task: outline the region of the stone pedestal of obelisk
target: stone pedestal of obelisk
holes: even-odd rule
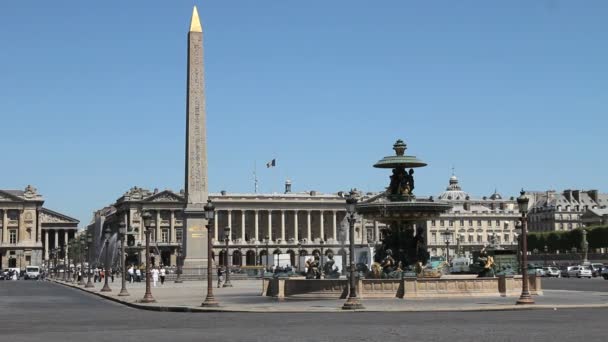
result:
[[[185,268],[206,267],[207,259],[207,232],[203,209],[208,197],[206,128],[205,90],[203,56],[203,33],[196,7],[194,6],[188,38],[187,85],[186,151],[185,160],[185,184],[186,206],[184,210],[184,224],[185,228],[183,246]]]

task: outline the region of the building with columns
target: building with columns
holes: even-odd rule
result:
[[[286,185],[286,192],[282,194],[230,193],[225,192],[208,194],[216,208],[216,218],[211,234],[214,247],[213,256],[223,256],[224,238],[224,227],[230,227],[230,243],[231,262],[236,265],[259,265],[266,254],[290,254],[294,266],[298,255],[310,255],[316,251],[325,255],[330,251],[337,255],[344,254],[349,240],[346,219],[345,195],[341,192],[334,194],[322,194],[315,191],[295,193],[290,192],[290,187]],[[88,228],[97,237],[98,245],[103,242],[102,233],[105,227],[110,227],[115,233],[118,221],[127,222],[132,234],[127,239],[130,262],[138,263],[145,240],[142,218],[143,211],[151,211],[153,231],[151,237],[154,260],[166,265],[176,265],[176,257],[184,235],[183,211],[185,200],[183,192],[176,193],[170,190],[154,191],[133,187],[110,206],[96,212],[95,217]],[[358,248],[376,244],[380,239],[382,224],[357,218],[355,243]],[[224,258],[213,258],[221,264]]]
[[[505,199],[496,191],[488,197],[473,198],[466,192],[462,190],[457,177],[453,175],[449,180],[449,184],[445,191],[438,195],[438,199],[450,203],[453,207],[449,212],[441,214],[439,218],[426,221],[427,243],[431,256],[446,255],[446,240],[450,256],[455,255],[456,250],[459,246],[464,254],[469,254],[473,251],[478,251],[485,246],[493,242],[505,248],[517,248],[517,236],[515,229],[519,216],[517,204],[514,198]]]
[[[59,255],[63,257],[67,249],[67,243],[76,233],[79,221],[70,217],[43,207],[44,199],[33,186],[29,185],[23,190],[0,190],[0,263],[2,268],[13,267],[23,268],[29,265],[40,265],[50,257],[50,250],[58,247],[61,251]]]

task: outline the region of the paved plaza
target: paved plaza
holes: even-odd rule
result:
[[[111,285],[113,291],[104,293],[99,292],[104,283],[95,283],[95,288],[88,289],[72,284],[61,285],[76,287],[75,291],[87,290],[100,296],[141,308],[166,311],[208,311],[257,312],[333,312],[342,313],[341,307],[344,299],[325,299],[321,300],[289,298],[281,301],[262,295],[262,280],[242,280],[232,281],[233,288],[214,288],[214,295],[221,304],[221,308],[204,308],[200,306],[206,296],[206,282],[192,281],[180,283],[167,282],[152,289],[152,293],[157,302],[150,304],[139,303],[145,292],[145,282],[128,284],[129,297],[119,297],[120,282],[117,278]],[[539,309],[608,307],[608,281],[596,277],[596,279],[543,279],[550,289],[544,289],[544,296],[534,296],[536,303],[533,308],[515,305],[516,297],[471,297],[428,299],[362,299],[366,311],[455,311]]]
[[[362,312],[338,314],[328,313],[219,313],[213,312],[196,314],[190,313],[154,312],[127,307],[81,291],[50,282],[20,281],[0,281],[0,335],[3,341],[74,341],[79,340],[100,341],[259,341],[405,341],[571,341],[584,337],[585,341],[605,341],[605,319],[608,309],[562,309],[484,312]],[[220,300],[227,301],[233,290],[218,291]],[[182,287],[196,291],[192,283],[184,283]],[[160,299],[161,290],[156,291]],[[140,289],[132,288],[134,293]]]

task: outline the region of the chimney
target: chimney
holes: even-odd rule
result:
[[[288,178],[285,182],[285,194],[290,193],[291,193],[292,189],[291,191],[291,185],[292,185],[290,180]]]
[[[591,190],[587,191],[589,197],[596,203],[598,203],[598,197],[599,193],[598,190]]]
[[[572,193],[572,195],[575,201],[580,202],[580,190],[573,190]]]
[[[220,193],[222,196],[226,196],[227,193],[226,190],[221,190]]]
[[[466,201],[464,204],[464,210],[469,211],[470,211],[471,207],[471,206],[470,202]]]
[[[566,199],[568,202],[572,201],[572,190],[564,190],[563,194]]]

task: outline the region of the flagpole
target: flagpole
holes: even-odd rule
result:
[[[257,193],[258,191],[258,187],[257,170],[257,163],[258,162],[254,161],[254,173],[253,171],[254,179],[254,193],[258,194]]]

